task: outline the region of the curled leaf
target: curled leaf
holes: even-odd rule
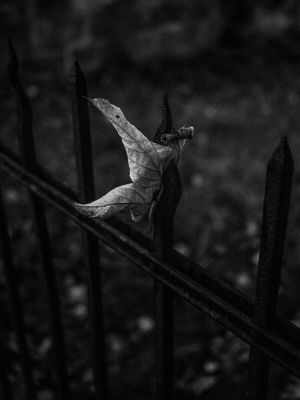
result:
[[[126,119],[121,109],[111,104],[106,99],[96,98],[97,99],[89,99],[105,116],[113,125],[121,138],[127,154],[130,176],[132,182],[137,182],[140,186],[147,187],[152,186],[158,188],[160,184],[162,173],[172,154],[172,149],[153,142],[145,136],[133,125],[128,121]]]
[[[75,203],[74,205],[77,210],[88,217],[105,219],[119,212],[129,210],[137,218],[145,214],[150,207],[152,200],[152,190],[150,189],[143,190],[137,185],[132,183],[124,185],[115,188],[102,197],[88,204],[83,204]]]
[[[178,136],[175,138],[164,135],[168,145],[162,141],[161,144],[150,140],[145,136],[133,125],[126,119],[121,109],[111,104],[108,100],[100,98],[94,99],[89,99],[93,105],[99,109],[114,127],[121,138],[127,155],[129,168],[129,173],[132,183],[120,186],[115,188],[99,199],[88,204],[83,204],[75,203],[74,206],[80,213],[92,218],[99,218],[104,219],[122,211],[130,211],[133,219],[138,220],[144,215],[148,213],[154,200],[155,194],[159,192],[161,188],[161,183],[163,172],[172,158],[177,162],[181,153],[185,141],[193,135],[193,127],[184,127],[174,133]]]

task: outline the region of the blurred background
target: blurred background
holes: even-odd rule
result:
[[[0,6],[1,103],[0,114],[1,140],[16,150],[17,120],[13,98],[6,75],[7,39],[11,35],[20,59],[22,80],[34,110],[34,128],[40,164],[64,184],[77,190],[68,83],[68,75],[75,56],[86,75],[90,97],[105,97],[121,108],[128,119],[150,138],[160,124],[162,95],[167,90],[176,129],[188,123],[196,128],[193,142],[187,144],[179,164],[184,192],[175,219],[175,248],[202,265],[207,271],[251,297],[254,293],[266,165],[281,137],[287,134],[295,162],[295,171],[285,258],[278,308],[278,314],[300,326],[300,167],[299,163],[300,145],[300,3],[296,0],[192,0],[187,2],[162,0],[66,0],[22,1],[2,0]],[[107,352],[112,399],[153,399],[154,359],[153,334],[155,326],[152,307],[152,280],[107,247],[101,245]],[[175,321],[176,399],[241,399],[244,388],[248,346],[185,303],[175,300]],[[49,333],[48,308],[43,277],[40,270],[40,256],[31,218],[32,212],[26,192],[1,172],[21,295],[24,301],[31,352],[36,371],[35,376],[41,400],[53,400],[53,360],[52,341]],[[88,337],[87,298],[80,230],[48,205],[47,210],[62,304],[73,399],[88,398],[93,394],[90,342]],[[97,197],[114,187],[129,181],[126,155],[119,137],[96,109],[90,109]],[[23,399],[21,372],[17,364],[18,352],[7,302],[7,293],[1,266],[0,281],[1,328],[11,356],[8,366],[18,399]],[[272,366],[268,399],[300,399],[300,382],[278,367]]]

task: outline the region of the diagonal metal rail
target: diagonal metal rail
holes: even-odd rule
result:
[[[77,199],[75,195],[55,182],[53,178],[47,179],[46,174],[36,174],[27,170],[16,156],[0,143],[0,162],[5,170],[34,193],[52,205],[80,226],[100,239],[136,265],[163,283],[174,292],[248,343],[295,375],[300,377],[300,329],[275,317],[271,319],[268,327],[263,327],[252,319],[253,309],[253,303],[236,291],[215,280],[197,264],[173,250],[169,254],[167,261],[161,261],[152,252],[150,240],[144,237],[129,226],[113,219],[107,222],[96,222],[76,213],[72,205],[73,201]]]

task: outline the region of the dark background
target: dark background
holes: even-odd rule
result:
[[[76,175],[67,77],[75,55],[86,75],[90,97],[105,97],[122,109],[129,120],[148,136],[152,136],[159,125],[162,93],[168,92],[175,126],[193,125],[196,132],[192,142],[187,144],[179,164],[183,187],[183,195],[177,212],[175,228],[175,248],[195,260],[214,275],[250,296],[254,294],[264,182],[266,164],[283,134],[288,136],[295,162],[295,173],[286,250],[278,310],[282,317],[300,325],[299,301],[300,297],[300,193],[299,189],[300,113],[300,3],[296,0],[261,1],[241,0],[207,0],[195,1],[138,0],[132,1],[112,0],[2,1],[0,6],[1,104],[0,114],[1,140],[16,149],[17,120],[12,95],[6,75],[8,35],[12,37],[21,61],[22,79],[34,110],[34,128],[40,163],[59,180],[76,190]],[[105,318],[112,399],[153,399],[154,354],[153,343],[152,280],[106,247],[102,247]],[[177,395],[179,399],[240,399],[244,385],[248,346],[178,299],[175,304],[176,316],[175,350]],[[48,309],[31,211],[26,192],[3,174],[5,203],[9,217],[21,295],[24,300],[30,345],[41,400],[52,400],[53,378],[51,368],[53,361],[52,341],[49,334]],[[52,208],[47,207],[65,326],[70,376],[74,398],[86,398],[93,390],[85,279],[80,230]],[[116,186],[129,182],[126,156],[119,137],[95,108],[91,110],[96,188],[99,196]],[[22,399],[22,383],[16,343],[8,308],[6,288],[1,268],[0,273],[1,328],[11,355],[10,373],[18,399]],[[272,366],[269,393],[269,399],[297,399],[300,395],[300,381],[289,376],[280,368]]]

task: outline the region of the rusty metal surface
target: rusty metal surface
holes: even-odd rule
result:
[[[108,389],[107,372],[105,354],[105,347],[102,298],[101,268],[99,247],[97,238],[89,232],[83,230],[84,250],[86,266],[88,273],[88,290],[90,311],[89,315],[92,331],[92,356],[94,368],[94,378],[97,400],[104,400],[108,398]],[[78,63],[75,61],[69,78],[71,101],[76,160],[79,189],[79,201],[86,203],[95,199],[93,164],[88,106],[87,97],[86,81]]]
[[[65,400],[69,398],[69,382],[67,369],[66,354],[60,302],[53,261],[52,248],[48,229],[45,209],[44,204],[41,198],[35,194],[31,192],[31,199],[33,210],[37,237],[40,245],[42,260],[42,264],[48,296],[55,355],[56,355],[56,368],[57,391],[60,399]],[[17,107],[19,114],[19,128],[18,133],[19,145],[24,164],[27,169],[33,172],[37,173],[37,162],[32,125],[32,111],[28,99],[19,79],[18,70],[18,61],[17,56],[11,41],[9,41],[9,53],[8,74],[14,93]]]
[[[174,376],[173,343],[174,339],[173,318],[173,294],[171,290],[155,278],[154,288],[156,327],[156,396],[158,400],[167,400],[173,398]],[[177,167],[174,162],[171,162],[165,171],[162,178],[162,189],[155,206],[152,218],[153,230],[153,254],[160,260],[166,259],[173,247],[173,223],[176,210],[181,194],[181,183]],[[161,136],[169,132],[172,127],[172,120],[167,98],[166,94],[163,100],[162,121],[153,141],[160,143]]]
[[[274,313],[275,313],[281,274],[283,256],[290,196],[292,186],[293,166],[293,161],[287,140],[284,138],[275,151],[268,164],[267,169],[265,191],[260,248],[260,253],[258,266],[257,281],[253,318],[255,322],[263,328],[267,328]],[[267,395],[267,388],[269,364],[269,358],[255,348],[251,348],[249,356],[249,367],[246,398],[249,400],[264,400]]]

